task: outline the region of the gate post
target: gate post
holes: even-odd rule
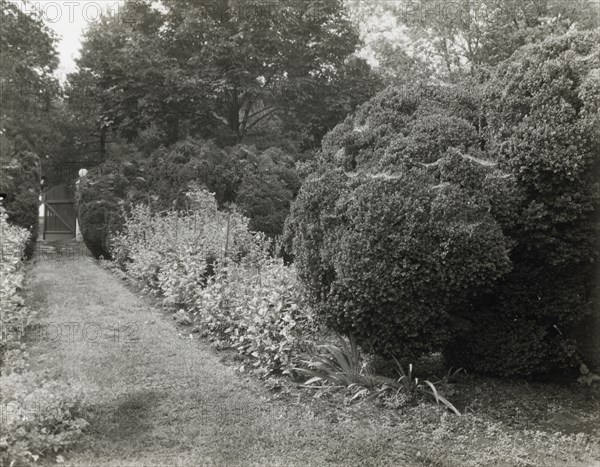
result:
[[[46,240],[47,220],[47,213],[46,199],[46,194],[45,190],[42,194],[42,199],[44,214],[43,227],[43,231],[42,240]]]

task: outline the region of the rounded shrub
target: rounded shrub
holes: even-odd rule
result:
[[[463,327],[461,315],[471,308],[472,300],[491,290],[495,281],[509,270],[508,250],[503,233],[491,213],[490,197],[484,187],[485,180],[496,177],[494,164],[480,154],[477,128],[470,122],[454,88],[415,88],[411,93],[391,88],[367,104],[330,133],[324,142],[318,171],[305,182],[292,209],[288,224],[299,274],[319,318],[337,331],[354,335],[363,347],[379,354],[407,357],[441,349]]]
[[[220,207],[234,202],[250,220],[251,230],[264,232],[271,237],[281,235],[285,219],[289,212],[289,207],[299,188],[299,178],[294,167],[295,159],[284,151],[274,147],[259,152],[255,147],[241,144],[232,147],[222,148],[212,141],[189,138],[178,142],[167,148],[161,147],[140,165],[146,182],[140,191],[143,195],[151,190],[154,198],[152,204],[153,208],[160,210],[175,208],[182,211],[189,208],[185,193],[191,183],[197,183],[207,188],[215,197]]]
[[[288,222],[288,235],[293,241],[299,273],[320,318],[339,331],[355,334],[362,345],[381,354],[397,353],[404,357],[442,348],[449,363],[477,371],[503,375],[534,375],[577,364],[591,346],[582,341],[581,322],[598,322],[598,257],[600,182],[600,108],[600,43],[598,33],[572,33],[525,47],[497,67],[481,93],[455,86],[406,89],[389,88],[358,109],[324,138],[316,170],[303,185]]]
[[[495,216],[512,246],[511,253],[512,271],[498,282],[494,295],[477,304],[480,313],[470,320],[470,330],[449,346],[445,354],[451,362],[480,371],[510,375],[528,375],[546,372],[578,363],[578,349],[593,348],[584,342],[577,343],[572,332],[582,320],[594,321],[593,316],[600,316],[597,299],[598,280],[593,276],[598,263],[600,156],[599,108],[600,82],[600,34],[590,32],[551,37],[542,43],[524,47],[497,68],[486,88],[485,97],[488,139],[487,147],[511,185],[511,204],[496,196],[493,208]]]

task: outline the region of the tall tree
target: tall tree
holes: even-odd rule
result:
[[[80,71],[69,79],[75,87],[92,87],[101,106],[102,121],[114,126],[127,138],[132,139],[155,124],[169,145],[187,134],[204,137],[219,135],[226,141],[236,142],[273,128],[265,124],[290,119],[301,125],[310,125],[313,119],[312,110],[303,105],[318,86],[319,98],[325,95],[328,103],[339,99],[343,104],[319,109],[321,113],[337,121],[341,108],[346,113],[375,92],[363,85],[360,93],[349,92],[364,77],[370,86],[375,85],[369,67],[354,60],[346,61],[358,45],[358,34],[345,14],[341,1],[314,2],[304,1],[268,5],[258,0],[239,2],[195,2],[184,0],[165,0],[160,11],[146,0],[126,3],[124,15],[130,20],[124,23],[115,18],[105,18],[86,34],[79,63]],[[318,127],[317,133],[325,133]]]
[[[8,138],[16,149],[35,150],[39,143],[39,139],[44,133],[38,122],[51,109],[53,100],[57,94],[59,87],[52,73],[56,69],[58,62],[53,33],[47,28],[39,17],[23,13],[16,4],[4,0],[0,0],[0,17],[2,24],[0,31],[0,94],[2,102],[0,109],[0,133],[4,138]]]
[[[2,24],[0,31],[0,189],[8,194],[3,203],[7,209],[9,221],[31,230],[33,234],[26,253],[31,253],[37,235],[38,215],[38,201],[41,169],[40,158],[51,138],[50,123],[53,117],[53,103],[58,93],[58,86],[52,74],[57,65],[57,55],[54,45],[54,37],[39,17],[23,13],[16,4],[4,0],[0,0],[0,20]]]

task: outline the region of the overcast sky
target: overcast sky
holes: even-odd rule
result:
[[[78,57],[81,41],[82,31],[91,23],[96,22],[101,12],[118,14],[120,7],[124,4],[124,0],[99,0],[95,1],[81,0],[35,0],[31,1],[17,0],[10,0],[24,12],[31,13],[38,11],[46,24],[57,33],[59,41],[57,46],[60,56],[60,65],[56,75],[63,81],[67,74],[74,71],[76,67],[74,60]]]

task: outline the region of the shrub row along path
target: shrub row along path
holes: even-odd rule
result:
[[[218,351],[200,340],[182,336],[168,314],[125,286],[121,280],[88,258],[64,261],[37,261],[29,272],[26,301],[37,311],[36,321],[55,331],[30,343],[31,368],[36,372],[81,386],[85,394],[84,413],[89,425],[81,443],[63,455],[67,465],[151,466],[156,465],[392,465],[513,465],[515,459],[506,459],[507,453],[540,465],[565,465],[560,453],[569,452],[569,465],[590,465],[583,445],[560,446],[558,452],[552,452],[552,439],[545,447],[519,438],[516,433],[505,434],[488,423],[492,430],[486,434],[473,418],[448,416],[440,409],[429,404],[411,409],[400,416],[381,416],[395,411],[367,407],[365,414],[338,419],[314,410],[315,404],[296,403],[293,398],[273,400],[270,390],[257,379],[238,372],[237,365],[223,364]],[[62,338],[56,339],[58,325],[63,329]]]

